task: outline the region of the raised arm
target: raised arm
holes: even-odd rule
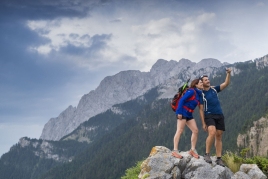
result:
[[[227,73],[225,81],[220,85],[220,90],[222,90],[226,88],[230,83],[231,72],[231,68],[227,68],[229,69],[226,69],[226,75]]]

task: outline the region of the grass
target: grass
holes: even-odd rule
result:
[[[242,163],[242,162],[238,156],[233,153],[229,151],[227,151],[222,157],[223,160],[230,170],[234,173],[237,173],[235,172],[239,171],[240,167]]]
[[[143,161],[138,161],[140,162],[137,162],[136,166],[134,166],[126,170],[125,175],[120,178],[122,179],[137,179],[139,174],[141,171],[141,165]],[[145,178],[148,177],[147,175]]]
[[[266,157],[262,157],[258,156],[248,157],[247,155],[249,152],[249,148],[245,148],[247,149],[243,149],[240,153],[240,157],[236,154],[229,151],[226,152],[222,157],[223,160],[227,166],[233,173],[237,173],[235,172],[239,171],[241,165],[244,164],[256,164],[262,172],[266,175],[268,174],[268,158]]]

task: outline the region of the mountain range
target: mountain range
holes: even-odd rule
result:
[[[19,143],[11,147],[10,151],[2,156],[0,160],[0,178],[18,178],[22,179],[47,178],[119,178],[128,167],[132,166],[138,161],[147,156],[153,146],[161,145],[171,148],[175,130],[174,119],[174,112],[170,109],[169,102],[180,86],[189,78],[193,79],[205,74],[209,75],[212,84],[219,84],[225,80],[225,67],[232,67],[232,73],[231,84],[223,93],[219,95],[226,118],[226,127],[228,131],[223,137],[224,150],[237,150],[236,141],[238,134],[247,131],[252,123],[268,113],[268,96],[266,87],[268,79],[268,54],[267,56],[245,62],[230,64],[222,63],[214,59],[203,59],[198,63],[194,63],[189,60],[183,59],[178,62],[159,59],[153,66],[150,72],[128,71],[121,72],[113,76],[107,77],[102,81],[97,89],[88,93],[82,97],[77,107],[69,107],[56,118],[52,118],[45,126],[42,134],[47,130],[56,130],[57,138],[49,139],[30,139],[26,137],[20,139]],[[180,142],[181,150],[189,150],[190,131],[186,129]],[[197,150],[204,151],[204,141],[207,134],[200,131]],[[60,129],[64,126],[74,127],[78,126],[68,132]],[[82,115],[85,119],[75,122],[74,114],[77,118]],[[199,116],[195,114],[197,123],[200,127]],[[48,127],[54,123],[58,128]],[[94,107],[95,113],[89,113],[93,110],[89,106]],[[92,98],[95,93],[99,98]],[[255,85],[263,88],[253,88]],[[106,107],[104,101],[108,103]]]
[[[105,111],[114,105],[128,101],[142,95],[152,88],[162,84],[166,84],[170,83],[165,92],[162,97],[171,97],[177,89],[178,85],[180,85],[189,77],[194,78],[204,73],[215,76],[217,69],[224,66],[221,62],[215,59],[203,59],[198,64],[186,59],[182,59],[178,62],[173,60],[169,61],[159,59],[152,67],[149,72],[142,72],[135,70],[123,71],[111,76],[105,77],[97,88],[84,95],[80,100],[77,107],[70,106],[65,110],[56,118],[51,118],[44,126],[40,139],[49,140],[59,140],[64,136],[70,133],[80,125],[81,123],[98,114]],[[173,85],[171,78],[176,79]],[[183,75],[180,77],[177,75]]]

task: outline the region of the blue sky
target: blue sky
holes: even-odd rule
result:
[[[197,62],[205,58],[215,58],[223,62],[231,63],[255,59],[268,54],[268,38],[267,34],[268,24],[268,0],[235,0],[229,1],[201,0],[197,1],[191,0],[172,0],[168,1],[156,0],[93,0],[89,1],[83,0],[49,0],[45,1],[37,0],[1,0],[0,5],[0,91],[0,155],[8,151],[11,146],[18,142],[19,138],[26,136],[33,138],[39,138],[45,123],[52,117],[56,117],[70,105],[77,106],[79,99],[85,94],[96,88],[104,77],[112,75],[124,70],[134,70],[149,71],[151,67],[158,59],[177,60],[184,58]]]

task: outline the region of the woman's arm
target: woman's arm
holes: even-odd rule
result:
[[[187,90],[184,95],[183,95],[179,101],[178,107],[176,111],[177,116],[178,115],[182,115],[182,113],[183,107],[186,101],[187,100],[194,95],[194,91],[192,90]]]
[[[199,110],[200,118],[202,123],[202,127],[204,131],[207,131],[207,127],[205,123],[204,116],[204,108],[203,104],[200,104],[199,106]]]

